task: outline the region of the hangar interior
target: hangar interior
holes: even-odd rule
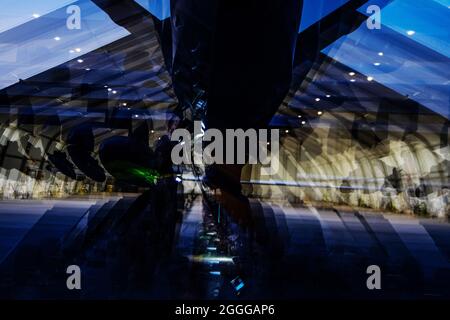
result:
[[[0,293],[2,299],[110,299],[119,298],[170,299],[359,298],[448,298],[450,294],[450,133],[450,0],[424,0],[286,1],[299,10],[295,35],[291,77],[283,78],[278,42],[267,29],[277,27],[276,6],[273,15],[267,14],[268,0],[244,9],[264,15],[238,15],[235,22],[228,21],[233,12],[220,0],[212,1],[218,8],[192,0],[133,0],[24,1],[20,4],[7,0],[0,13]],[[211,123],[248,125],[268,111],[267,127],[280,129],[280,169],[276,175],[266,175],[261,165],[245,165],[238,169],[239,193],[207,182],[208,169],[203,166],[172,166],[167,160],[168,139],[175,122],[191,121],[206,112]],[[379,265],[383,273],[383,290],[366,290],[366,268],[371,265]],[[66,290],[67,265],[79,265],[83,271],[82,290]],[[272,113],[263,108],[271,96],[268,80],[288,83]],[[369,29],[368,6],[381,7],[381,29]],[[69,6],[80,8],[82,28],[68,28]],[[211,39],[209,20],[214,20],[216,40]],[[201,55],[217,50],[213,63]],[[268,52],[246,52],[249,47],[268,48]],[[250,83],[248,94],[241,94],[241,83]],[[155,168],[141,164],[154,161]],[[168,32],[178,36],[167,40]]]

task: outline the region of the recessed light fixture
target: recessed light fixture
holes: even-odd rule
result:
[[[55,37],[54,38],[55,41],[59,41],[62,39],[58,36],[57,36]]]
[[[325,96],[328,98],[330,98],[332,96],[328,94],[328,95]]]
[[[77,52],[81,52],[81,48],[76,48],[75,51]]]
[[[317,113],[319,116],[323,114],[323,112],[322,111],[318,111]]]
[[[74,50],[70,50],[69,53],[73,54],[75,51]]]
[[[301,123],[302,125],[306,124],[306,121],[302,121]]]
[[[351,76],[355,76],[355,72],[349,72],[350,77]]]
[[[318,102],[322,99],[319,98],[316,98],[315,101]]]
[[[285,133],[289,133],[289,130],[285,130]]]
[[[77,62],[79,63],[83,63],[85,61],[81,59],[78,59]]]
[[[380,56],[384,56],[384,53],[383,52],[379,52],[378,55]]]
[[[111,92],[113,90],[110,88],[108,88],[108,91]]]
[[[127,106],[127,103],[122,103],[123,106]]]
[[[409,30],[406,32],[408,36],[413,36],[415,33],[415,31],[413,30]]]
[[[33,16],[35,18],[39,18],[40,16],[41,15],[37,13],[33,13],[32,17]]]
[[[115,94],[118,92],[115,90],[113,90],[112,93]]]
[[[85,71],[90,71],[91,69],[90,68],[86,68]]]
[[[152,135],[155,131],[153,130],[151,130]]]
[[[302,116],[300,115],[298,115],[298,118],[302,118]]]
[[[380,66],[382,64],[378,62],[375,62],[374,65],[376,66]]]
[[[370,76],[368,77],[367,78],[367,79],[369,82],[374,80],[374,78]]]
[[[356,80],[354,79],[349,80],[352,82],[356,82]]]

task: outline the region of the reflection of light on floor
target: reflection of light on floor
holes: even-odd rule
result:
[[[206,229],[199,233],[197,228],[207,226],[211,228],[209,220],[203,220],[205,211],[201,210],[200,196],[189,211],[184,220],[176,255],[186,257],[192,262],[202,264],[193,268],[174,259],[174,270],[169,275],[175,280],[170,285],[176,299],[186,292],[194,297],[221,298],[237,297],[245,292],[245,298],[270,298],[280,296],[279,288],[287,288],[286,298],[304,297],[313,294],[325,295],[338,289],[352,286],[359,281],[353,276],[361,271],[355,261],[385,261],[381,268],[389,266],[392,276],[400,280],[394,283],[393,293],[402,292],[407,285],[412,286],[411,297],[423,294],[422,279],[427,287],[427,293],[442,297],[448,297],[448,286],[435,286],[434,281],[447,281],[450,268],[448,261],[449,247],[449,224],[442,221],[395,214],[385,215],[381,213],[339,209],[328,209],[311,206],[303,207],[294,207],[287,203],[282,206],[251,200],[264,219],[257,223],[273,233],[269,243],[283,243],[286,259],[280,259],[275,255],[268,259],[266,249],[255,243],[257,256],[247,255],[245,250],[234,253],[219,253],[213,252],[198,254],[196,249],[216,247],[210,243],[196,240],[199,234],[206,235]],[[8,244],[8,250],[3,250],[3,257],[9,253],[16,255],[29,245],[45,252],[49,238],[57,238],[68,244],[78,242],[76,235],[89,227],[80,220],[80,216],[89,217],[91,222],[105,217],[105,210],[118,213],[123,209],[122,204],[113,209],[118,198],[80,197],[75,199],[53,201],[13,200],[3,201],[0,205],[0,244]],[[115,270],[116,266],[105,263],[106,255],[90,253],[89,263],[96,261],[96,266],[85,270],[90,278],[99,273],[106,274],[106,270]],[[309,283],[308,279],[318,279],[332,269],[339,282]],[[191,287],[178,286],[188,275],[200,281]],[[269,269],[272,274],[281,284],[265,281]],[[168,285],[163,281],[152,284],[155,291]],[[110,293],[94,292],[93,298],[105,298]],[[288,271],[299,270],[303,267],[309,270],[307,275]],[[355,296],[368,294],[365,290],[349,293]],[[217,235],[231,240],[228,231],[224,236],[220,230]],[[424,278],[418,277],[415,271],[411,272],[406,270],[420,270]],[[31,260],[22,261],[35,265],[42,262]],[[298,292],[300,285],[308,286],[307,290]],[[45,294],[37,288],[35,298]],[[319,270],[316,261],[324,261]],[[35,280],[30,280],[29,286],[36,286]],[[18,290],[24,293],[27,288],[22,286]],[[101,288],[101,282],[96,278],[96,282]],[[21,275],[20,267],[15,275]],[[216,251],[221,252],[222,248],[218,246]],[[64,259],[58,256],[54,259]]]
[[[221,256],[217,256],[197,255],[190,255],[192,256],[188,256],[189,260],[196,263],[213,264],[225,263],[226,264],[234,264],[234,262],[232,257]]]
[[[235,278],[230,282],[233,286],[236,292],[240,291],[244,286],[245,285],[243,281],[240,277],[237,277]]]

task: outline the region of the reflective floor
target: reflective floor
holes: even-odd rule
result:
[[[281,299],[304,298],[387,298],[406,299],[450,297],[450,224],[439,220],[414,218],[396,214],[384,214],[341,208],[322,208],[311,206],[278,205],[256,200],[250,200],[252,225],[243,229],[230,222],[225,210],[219,207],[213,208],[198,196],[182,197],[166,193],[165,197],[174,197],[171,208],[156,195],[119,195],[111,197],[89,197],[60,200],[35,201],[21,200],[3,202],[1,209],[0,291],[2,298],[39,299],[110,299],[114,298],[189,299]],[[66,289],[66,268],[74,263],[82,268],[82,290],[74,292]],[[366,286],[367,268],[371,265],[378,265],[382,271],[382,291],[369,291]],[[130,221],[124,213],[134,216]]]

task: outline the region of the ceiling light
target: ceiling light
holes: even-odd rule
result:
[[[319,116],[323,114],[323,112],[322,111],[318,111],[317,113]]]
[[[55,41],[60,41],[61,39],[61,38],[57,36],[55,37],[54,38]]]
[[[349,80],[352,82],[356,82],[356,80],[354,79]]]
[[[328,98],[330,98],[332,96],[328,94],[328,95],[325,96]]]
[[[378,55],[380,56],[384,56],[384,53],[383,52],[379,52]]]
[[[375,62],[374,65],[376,66],[380,66],[382,64],[378,62]]]
[[[81,59],[78,59],[77,62],[79,63],[83,63],[85,61]]]
[[[81,48],[76,48],[75,51],[77,52],[81,52]]]
[[[413,36],[415,33],[415,31],[411,30],[409,30],[406,32],[408,36]]]
[[[355,76],[355,72],[350,72],[349,75],[351,76]]]
[[[302,116],[300,115],[298,115],[298,118],[302,118]]]
[[[112,93],[115,94],[118,92],[114,90],[113,89]]]
[[[367,78],[368,81],[373,81],[374,79],[374,78],[370,76],[368,77]]]
[[[302,123],[301,121],[302,125],[306,124],[306,121],[302,121]]]
[[[289,133],[289,130],[285,130],[285,133]]]
[[[35,18],[39,18],[40,16],[40,14],[36,13],[35,12],[32,16]]]
[[[318,102],[322,99],[319,98],[316,98],[315,101]]]

